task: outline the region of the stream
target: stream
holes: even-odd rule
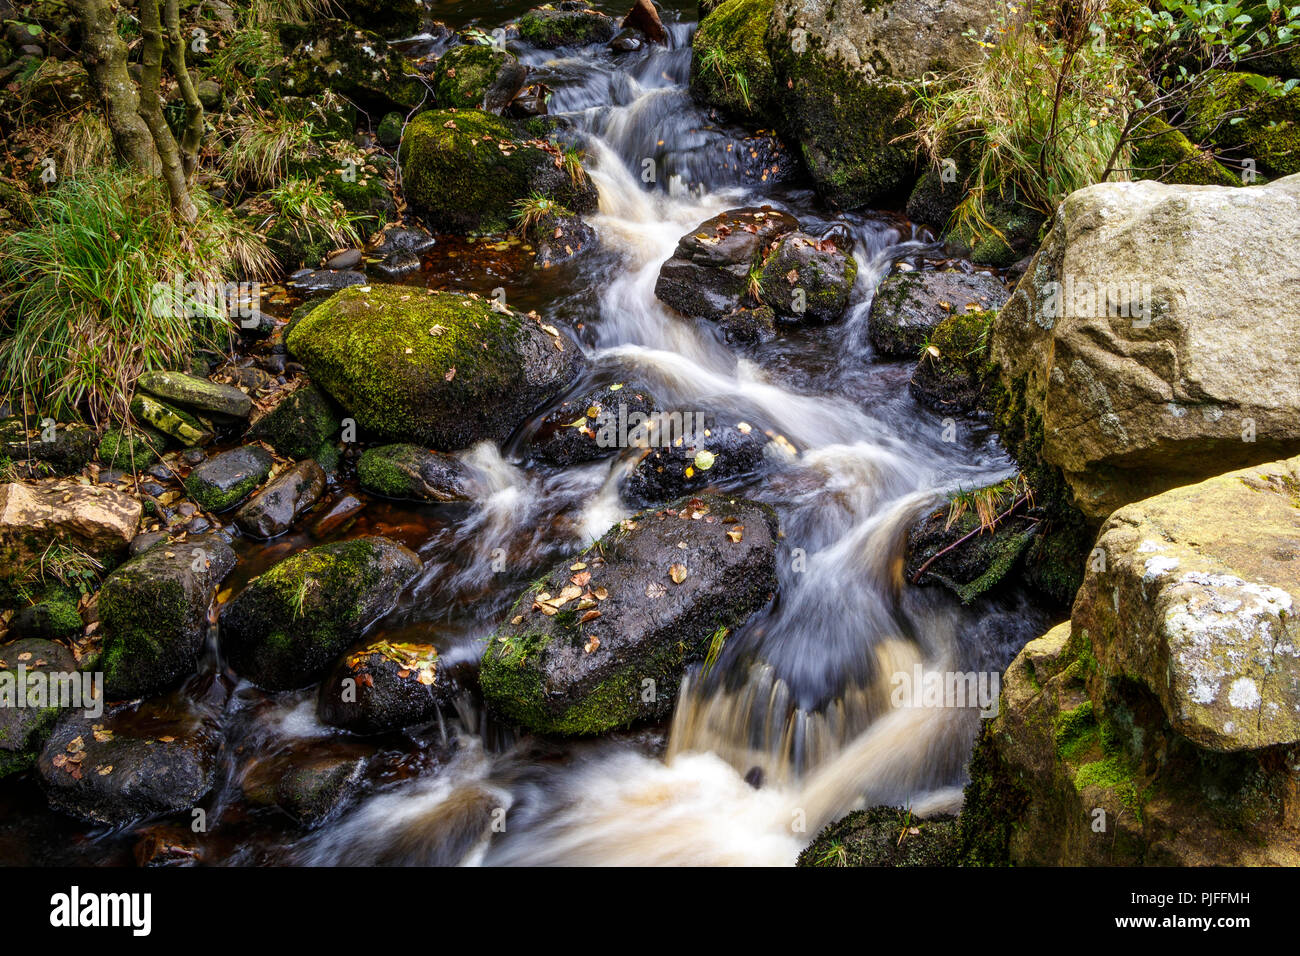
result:
[[[443,244],[410,283],[485,293],[502,286],[511,305],[573,329],[593,367],[572,393],[596,381],[643,382],[664,406],[738,417],[783,436],[794,451],[757,480],[724,488],[774,506],[784,533],[777,555],[780,589],[771,604],[732,635],[707,673],[698,664],[686,679],[670,721],[582,742],[521,737],[486,714],[472,682],[436,724],[364,746],[384,750],[387,770],[351,809],[311,833],[242,803],[240,783],[252,766],[316,749],[363,746],[316,720],[314,690],[272,696],[240,683],[221,717],[227,740],[223,778],[208,806],[204,862],[235,865],[433,864],[790,865],[823,826],[857,807],[888,803],[924,813],[957,811],[979,715],[974,709],[891,707],[890,676],[919,664],[928,670],[1001,672],[1023,643],[1046,630],[1047,617],[1017,593],[964,607],[942,588],[911,588],[901,575],[908,526],[946,492],[985,485],[1014,473],[992,431],[972,419],[950,428],[909,395],[911,364],[876,360],[865,331],[873,290],[897,263],[928,269],[942,261],[942,250],[894,211],[836,214],[801,183],[752,175],[734,156],[752,147],[752,134],[720,125],[692,102],[687,87],[694,5],[669,26],[669,46],[616,55],[603,47],[518,54],[554,92],[549,111],[568,120],[600,195],[597,250],[547,270],[513,269],[506,246],[497,260],[465,242]],[[375,630],[398,640],[432,641],[450,672],[468,674],[524,583],[634,512],[617,494],[623,463],[602,461],[569,468],[523,465],[523,444],[541,414],[502,447],[485,444],[460,453],[476,475],[472,504],[431,506],[374,501],[342,535],[385,534],[418,551],[425,569]],[[709,322],[684,319],[654,298],[655,277],[683,234],[724,209],[765,204],[790,212],[813,234],[837,225],[853,236],[859,270],[849,310],[839,323],[784,330],[773,342],[738,350]],[[129,834],[86,831],[50,818],[33,791],[0,796],[0,819],[42,816],[45,822],[24,837],[0,823],[0,847],[22,838],[30,851],[57,829],[43,862],[121,862],[132,841]],[[239,566],[222,591],[238,587],[286,555],[330,539],[297,529],[270,544],[238,540]],[[460,4],[434,3],[434,14],[452,21]],[[512,12],[506,4],[483,19],[498,23]]]

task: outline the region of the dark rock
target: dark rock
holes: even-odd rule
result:
[[[328,666],[360,636],[363,630],[391,609],[403,588],[422,566],[419,558],[411,551],[385,538],[371,537],[325,545],[295,554],[253,580],[221,613],[221,647],[234,670],[261,688],[274,691],[300,688],[318,680]]]
[[[763,344],[776,338],[776,318],[774,310],[770,306],[762,305],[754,308],[739,307],[721,318],[718,323],[729,343],[744,345]]]
[[[456,688],[445,672],[435,648],[430,644],[401,643],[378,639],[352,650],[337,662],[321,684],[318,699],[318,714],[324,723],[360,734],[372,734],[424,723],[436,717],[439,705],[447,703]]]
[[[279,456],[300,460],[313,456],[324,442],[339,435],[340,423],[338,416],[327,397],[314,386],[308,385],[290,393],[269,411],[254,421],[247,434],[249,439],[267,442]]]
[[[508,52],[481,44],[467,44],[451,48],[437,62],[430,74],[435,106],[442,109],[480,109],[499,114],[516,96],[525,84],[529,70]]]
[[[892,358],[917,358],[938,325],[953,314],[976,310],[998,309],[1008,300],[1009,294],[1001,282],[991,276],[956,272],[911,272],[888,277],[880,284],[871,307],[868,328],[872,342],[880,356]]]
[[[365,507],[365,502],[348,493],[327,506],[313,524],[310,531],[318,538],[328,537],[336,533],[345,531]]]
[[[324,269],[310,271],[305,274],[297,273],[286,282],[287,287],[298,294],[309,297],[329,294],[350,286],[363,285],[367,282],[365,275],[356,270],[333,271]]]
[[[545,268],[570,259],[594,245],[597,238],[595,230],[579,216],[561,214],[546,216],[532,232],[537,250],[535,262],[536,267]]]
[[[661,503],[753,475],[765,466],[769,439],[757,428],[742,421],[732,423],[712,414],[690,413],[673,414],[660,417],[646,438],[650,446],[627,479],[624,490],[629,499],[640,504]]]
[[[234,523],[245,535],[265,539],[273,538],[287,531],[297,518],[314,506],[324,492],[326,475],[313,459],[306,459],[279,475],[258,494],[240,507],[234,516]]]
[[[785,234],[776,242],[762,267],[760,298],[782,318],[795,321],[831,322],[841,317],[847,307],[857,272],[857,263],[853,256],[842,251],[831,241],[819,239],[801,232]]]
[[[354,269],[362,263],[362,254],[360,250],[350,249],[338,253],[330,257],[324,264],[323,268],[330,270],[347,270]]]
[[[27,638],[50,640],[68,639],[81,636],[84,624],[78,608],[79,598],[78,592],[62,587],[52,587],[40,596],[40,600],[17,609],[9,622],[7,637],[12,640]]]
[[[552,49],[564,46],[580,46],[611,41],[618,29],[615,19],[590,8],[579,0],[562,0],[556,3],[530,10],[518,19],[519,36],[524,42],[541,49]]]
[[[215,455],[193,469],[184,481],[187,492],[201,506],[212,513],[220,513],[236,506],[267,478],[273,464],[272,455],[259,445],[248,445]]]
[[[25,429],[21,418],[11,417],[0,423],[0,455],[22,465],[16,470],[20,477],[32,479],[67,476],[79,473],[95,455],[98,444],[93,430],[81,423],[57,423],[48,428],[41,427],[39,422],[31,421],[32,430]]]
[[[453,455],[431,451],[414,445],[396,444],[366,449],[357,466],[359,484],[364,490],[387,498],[436,502],[469,501],[470,473],[466,466]]]
[[[529,442],[529,454],[533,459],[562,467],[613,456],[628,446],[629,441],[658,409],[654,396],[641,385],[616,382],[597,386],[563,402],[540,421]]]
[[[776,514],[766,505],[712,496],[679,501],[669,508],[646,511],[612,529],[591,549],[562,561],[521,595],[508,620],[488,643],[480,669],[481,689],[491,709],[536,732],[591,735],[670,712],[685,665],[720,649],[729,629],[738,626],[764,605],[776,588],[775,558]],[[645,695],[646,680],[653,681],[654,695]],[[588,565],[575,575],[574,563]]]
[[[368,751],[355,745],[326,742],[312,745],[304,752],[296,747],[291,752],[257,760],[247,772],[241,785],[245,798],[254,805],[275,806],[305,828],[316,828],[334,818],[350,804],[358,794],[364,781],[364,773],[370,761]]]
[[[41,706],[51,702],[51,681],[60,679],[64,675],[75,674],[79,669],[73,654],[63,646],[44,639],[24,638],[0,647],[0,779],[29,768],[35,761],[39,750],[60,712],[59,701],[54,699],[54,706]],[[22,691],[18,676],[20,666],[27,680],[26,689]],[[68,703],[92,703],[69,700]],[[19,700],[19,691],[25,695]]]
[[[797,220],[785,213],[766,207],[747,207],[722,213],[705,222],[680,239],[673,256],[662,267],[655,288],[655,296],[685,315],[718,320],[737,307],[749,289],[751,269],[757,266],[768,245],[779,237],[798,228]]]
[[[804,867],[948,867],[959,865],[960,841],[957,819],[949,814],[922,818],[914,817],[910,810],[886,807],[873,807],[855,812],[827,826],[799,856],[797,866]]]
[[[159,541],[108,575],[98,596],[98,612],[104,638],[100,667],[104,672],[107,697],[112,700],[150,696],[168,689],[193,672],[205,643],[207,613],[216,589],[238,562],[232,549],[220,538],[214,535],[175,542]]]

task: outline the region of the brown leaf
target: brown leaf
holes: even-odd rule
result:
[[[678,562],[669,567],[669,575],[673,582],[680,585],[687,577],[688,573],[686,567]]]
[[[456,369],[453,365],[445,374],[444,377],[447,382],[451,382],[455,377],[456,373]]]
[[[587,623],[603,616],[599,610],[589,610],[580,618],[579,623]]]

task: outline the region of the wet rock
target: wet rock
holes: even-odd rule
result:
[[[73,654],[63,646],[48,640],[25,638],[0,646],[0,778],[31,768],[44,741],[60,712],[57,686],[51,683],[66,675],[76,674],[79,669]]]
[[[339,815],[359,793],[369,761],[368,754],[359,748],[334,745],[315,745],[304,754],[299,747],[291,753],[257,761],[249,770],[242,784],[244,796],[251,804],[277,807],[305,828],[316,828]]]
[[[486,300],[450,293],[422,294],[402,286],[375,286],[366,291],[351,289],[341,292],[304,318],[289,334],[287,346],[305,365],[314,382],[330,394],[362,426],[381,439],[412,442],[445,451],[461,449],[485,438],[504,440],[527,415],[565,387],[586,364],[578,347],[564,334],[533,319],[508,310],[498,311]]]
[[[252,440],[263,441],[272,447],[277,455],[298,460],[314,456],[324,443],[338,436],[340,429],[340,421],[328,398],[314,386],[308,385],[290,393],[269,411],[254,421],[246,437]]]
[[[793,232],[779,238],[764,261],[760,277],[762,289],[759,297],[773,309],[778,316],[791,321],[831,322],[841,317],[847,307],[857,272],[857,263],[851,254],[839,249],[833,241],[822,239],[800,232]]]
[[[145,827],[131,852],[137,867],[188,866],[197,865],[203,861],[201,844],[196,834],[190,828],[164,825]]]
[[[564,46],[582,46],[610,41],[617,32],[616,20],[592,9],[579,0],[559,0],[561,1],[530,10],[520,17],[517,23],[520,37],[524,42],[541,49],[552,49]]]
[[[652,421],[645,440],[649,445],[624,485],[624,492],[631,501],[642,504],[660,503],[739,480],[759,471],[770,461],[794,456],[795,450],[785,439],[767,435],[747,422],[701,413],[670,413]]]
[[[566,261],[595,245],[597,238],[596,231],[579,216],[562,209],[558,209],[539,220],[529,231],[529,236],[536,248],[535,267],[548,268],[558,263]]]
[[[768,0],[729,0],[703,18],[692,40],[692,56],[690,86],[693,97],[700,103],[717,109],[750,125],[776,125],[777,80],[766,41],[772,6]]]
[[[1300,453],[1300,379],[1276,371],[1296,366],[1296,342],[1286,310],[1278,310],[1276,288],[1300,281],[1300,257],[1276,252],[1300,248],[1300,176],[1246,188],[1167,186],[1153,182],[1102,184],[1074,192],[1027,274],[993,324],[990,349],[1005,396],[997,411],[998,429],[1024,467],[1037,458],[1064,476],[1078,508],[1095,523],[1125,503],[1226,470]],[[1227,272],[1216,264],[1239,262],[1240,268]]]
[[[624,27],[614,38],[610,43],[610,48],[619,53],[638,51],[647,42],[647,38],[638,30]]]
[[[157,531],[138,534],[132,540],[128,550],[130,557],[135,557],[143,553],[154,545],[169,539],[167,532]]]
[[[776,314],[770,306],[762,305],[753,308],[739,307],[721,318],[718,323],[727,341],[734,344],[745,345],[763,344],[776,338]]]
[[[303,687],[319,679],[329,665],[359,637],[364,629],[392,608],[401,590],[420,569],[420,559],[411,551],[385,538],[371,537],[324,545],[296,554],[255,579],[221,611],[221,645],[227,659],[236,672],[266,690],[287,690]]]
[[[47,421],[30,421],[34,428],[27,429],[20,417],[14,416],[0,421],[0,456],[11,460],[15,477],[35,479],[70,476],[79,473],[94,456],[97,443],[93,430],[81,423],[55,423],[49,426]]]
[[[367,284],[364,273],[354,270],[332,271],[328,269],[304,270],[286,281],[286,287],[299,294],[308,297],[329,294],[350,286]]]
[[[550,87],[542,83],[534,83],[528,85],[518,92],[510,101],[503,114],[518,119],[527,119],[533,117],[546,116],[549,112],[549,101],[552,94]]]
[[[265,486],[261,492],[241,506],[234,516],[234,522],[241,532],[252,537],[267,539],[275,537],[287,531],[296,519],[314,506],[324,492],[326,475],[313,459],[306,459],[285,471]]]
[[[655,288],[655,296],[685,315],[718,320],[737,307],[750,288],[751,270],[757,267],[767,246],[775,239],[798,228],[798,222],[790,215],[765,207],[746,207],[722,213],[705,222],[680,239],[673,256],[662,266]]]
[[[116,705],[97,718],[72,713],[56,725],[38,759],[37,767],[51,807],[87,822],[117,827],[148,816],[189,810],[205,797],[216,781],[222,738],[218,718],[205,707],[187,707],[184,701],[174,698]]]
[[[356,249],[347,249],[332,256],[323,264],[323,268],[330,270],[349,270],[354,269],[362,263],[362,253]]]
[[[430,75],[435,105],[441,109],[480,109],[500,114],[524,86],[529,70],[511,54],[487,45],[467,44],[449,49],[438,61]]]
[[[636,0],[621,25],[624,30],[635,29],[653,42],[663,45],[667,43],[667,35],[658,12],[651,0]]]
[[[531,437],[529,449],[530,458],[550,464],[565,467],[616,455],[625,448],[658,408],[654,396],[639,383],[614,382],[593,387],[565,401],[544,417]]]
[[[232,419],[247,418],[252,408],[252,402],[248,395],[237,388],[176,371],[145,371],[137,378],[137,386],[164,402],[180,406],[198,415],[223,416]]]
[[[376,130],[376,136],[381,146],[387,149],[396,149],[400,144],[402,134],[405,124],[405,116],[398,112],[390,112],[382,118]]]
[[[868,319],[868,329],[873,346],[882,357],[917,359],[936,328],[949,317],[973,311],[997,310],[1008,300],[1009,294],[999,280],[989,276],[956,272],[909,272],[891,276],[882,281],[876,293]]]
[[[247,445],[214,456],[193,469],[185,480],[185,487],[190,496],[204,509],[214,513],[219,513],[235,507],[266,479],[274,462],[271,454],[258,445]]]
[[[562,562],[524,592],[485,651],[479,676],[484,697],[492,709],[529,729],[543,733],[592,734],[669,712],[685,665],[719,649],[728,632],[764,605],[776,588],[775,557],[776,517],[769,507],[748,501],[708,497],[679,501],[669,508],[646,511],[610,530],[595,547]],[[647,701],[647,685],[655,690]]]
[[[366,449],[357,465],[358,481],[363,490],[388,498],[436,502],[466,501],[470,498],[469,490],[471,483],[469,469],[453,455],[431,451],[415,445],[395,444]]]
[[[209,535],[178,542],[165,541],[156,543],[108,575],[98,596],[98,610],[103,636],[103,654],[100,665],[105,675],[105,690],[110,701],[150,696],[167,690],[194,672],[205,643],[208,610],[217,587],[233,569],[237,559],[232,549],[219,536]]]
[[[54,585],[41,594],[38,600],[17,609],[9,622],[7,637],[14,640],[24,638],[47,640],[63,640],[81,637],[84,624],[78,608],[79,593],[69,588]]]
[[[365,503],[354,496],[349,494],[326,506],[311,527],[312,533],[318,538],[325,538],[337,533],[343,533],[365,508]]]
[[[799,856],[797,866],[804,867],[945,867],[960,865],[960,837],[956,818],[948,814],[923,818],[914,816],[910,810],[890,807],[873,807],[854,812],[826,827]]]
[[[324,723],[360,734],[373,734],[424,723],[436,717],[439,705],[447,703],[457,687],[445,672],[435,648],[428,644],[397,642],[379,639],[352,650],[337,662],[321,684],[318,699],[318,714]]]
[[[593,211],[597,204],[596,189],[578,163],[557,162],[561,149],[549,144],[543,145],[512,121],[477,110],[436,110],[419,114],[407,127],[400,154],[408,202],[438,231],[487,233],[508,231],[515,223],[518,201],[531,197],[546,199],[580,214]]]
[[[319,20],[307,25],[282,25],[279,29],[280,39],[287,51],[286,62],[288,66],[281,75],[282,90],[293,95],[307,97],[316,96],[328,90],[335,92],[377,116],[394,109],[406,113],[418,107],[427,96],[427,89],[413,64],[378,35],[340,21]]]
[[[131,402],[130,411],[136,418],[187,447],[203,445],[211,441],[214,433],[211,424],[143,393],[136,393]]]
[[[51,480],[37,483],[10,482],[0,486],[0,562],[7,572],[15,572],[24,566],[38,561],[50,546],[58,544],[77,549],[98,560],[110,561],[123,552],[135,534],[140,522],[142,507],[138,500],[112,488],[100,485],[82,485],[72,481]]]
[[[398,278],[419,270],[422,266],[422,255],[434,247],[437,241],[424,230],[398,228],[389,228],[372,251],[372,255],[381,258],[370,268],[388,278]]]

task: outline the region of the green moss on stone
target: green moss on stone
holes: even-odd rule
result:
[[[693,55],[691,74],[691,90],[697,100],[749,120],[768,123],[776,102],[776,78],[767,49],[767,31],[774,4],[772,0],[726,0],[702,21],[692,41]]]

